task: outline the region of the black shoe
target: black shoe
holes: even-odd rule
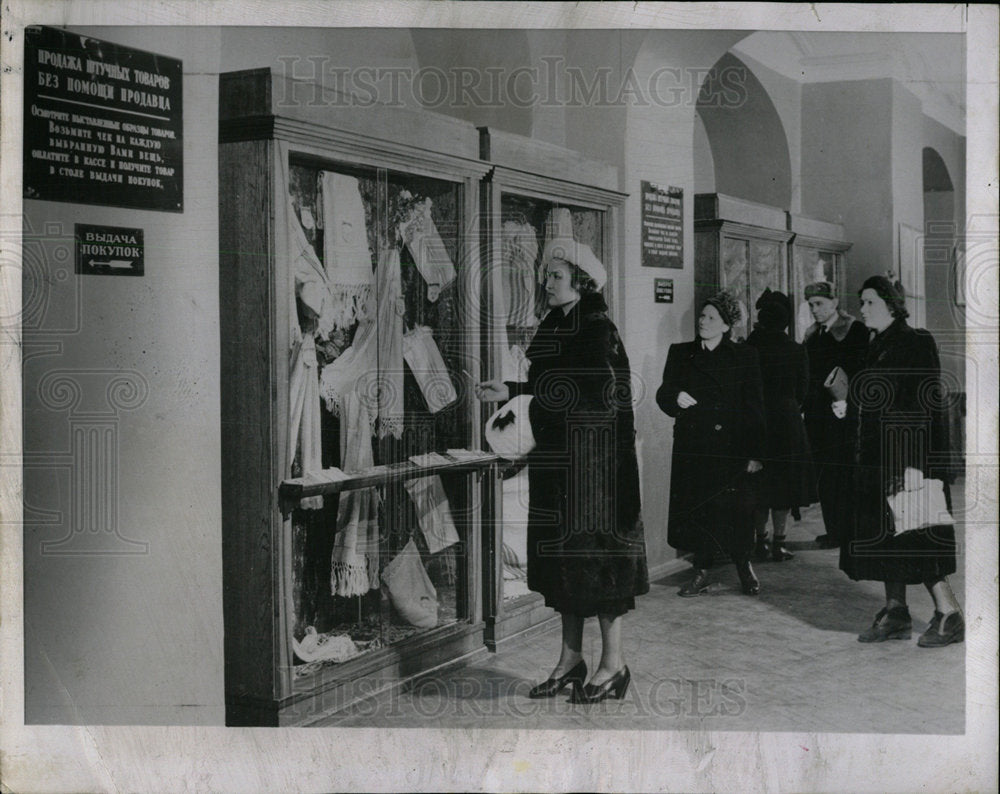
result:
[[[794,559],[795,555],[787,550],[784,546],[784,538],[781,539],[775,538],[771,551],[771,558],[776,562],[788,561]]]
[[[760,562],[763,562],[771,558],[771,547],[766,537],[762,538],[757,538],[754,549],[754,559]]]
[[[685,597],[694,597],[707,592],[709,585],[707,570],[696,568],[694,572],[694,577],[679,590],[678,595]]]
[[[960,612],[952,612],[946,618],[942,613],[935,611],[934,616],[928,628],[918,639],[918,647],[942,647],[952,643],[964,642],[965,628],[964,620]]]
[[[586,662],[582,660],[567,673],[557,678],[550,678],[544,682],[533,687],[529,692],[528,697],[533,699],[550,698],[556,695],[571,682],[574,686],[574,693],[582,686],[587,674]]]
[[[630,682],[630,672],[627,664],[620,671],[600,685],[587,684],[581,689],[575,689],[570,699],[571,703],[596,703],[602,701],[610,696],[620,700],[624,698]]]
[[[871,627],[858,636],[858,641],[864,643],[882,642],[891,639],[906,640],[910,639],[912,630],[912,621],[907,606],[889,608],[884,608],[878,612]]]
[[[742,592],[747,595],[758,595],[760,591],[760,584],[753,570],[749,560],[739,560],[735,562],[737,571],[741,584]]]

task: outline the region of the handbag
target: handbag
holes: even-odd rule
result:
[[[954,519],[948,511],[942,481],[925,477],[917,469],[907,468],[904,477],[905,484],[903,489],[886,499],[893,514],[896,533],[904,532],[937,525],[954,525]]]
[[[499,408],[487,421],[485,431],[486,440],[492,451],[507,460],[516,461],[526,457],[534,448],[536,444],[530,424],[529,411],[532,396],[522,394],[513,398]]]
[[[397,612],[407,623],[419,628],[434,628],[438,623],[438,604],[436,591],[424,568],[419,551],[412,537],[395,558],[386,566],[381,576],[389,595],[390,601]]]

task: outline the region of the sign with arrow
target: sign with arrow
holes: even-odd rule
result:
[[[81,274],[110,275],[129,275],[140,276],[144,275],[144,246],[142,229],[79,224],[75,224],[76,252],[76,273]]]

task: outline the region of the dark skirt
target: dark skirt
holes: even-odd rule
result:
[[[677,549],[694,552],[699,561],[729,557],[736,559],[750,555],[754,541],[753,512],[758,503],[763,481],[760,473],[750,475],[742,471],[708,493],[700,496],[699,501],[687,503],[682,511],[672,512],[669,543]],[[672,499],[681,496],[672,494]]]
[[[936,525],[900,533],[895,532],[891,510],[886,499],[880,473],[859,467],[855,480],[854,503],[854,520],[841,547],[840,567],[851,579],[916,584],[937,580],[954,573],[956,569],[956,544],[954,527],[950,525]],[[950,497],[946,483],[945,492]]]

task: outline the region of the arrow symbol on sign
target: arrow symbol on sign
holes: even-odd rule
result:
[[[117,269],[131,269],[133,266],[133,262],[129,260],[118,260],[100,261],[91,259],[89,263],[89,267],[105,267]]]

